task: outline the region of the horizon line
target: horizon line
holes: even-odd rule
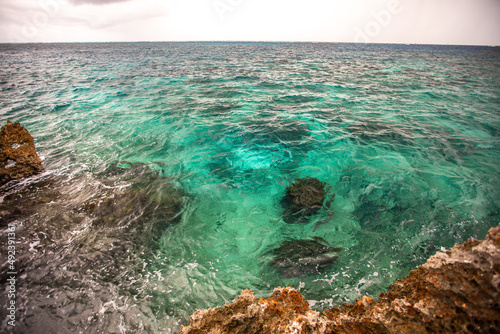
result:
[[[0,45],[4,45],[8,44],[15,45],[53,44],[110,44],[114,43],[118,44],[135,43],[139,44],[140,43],[255,43],[253,44],[266,43],[293,44],[344,44],[367,45],[392,45],[421,46],[465,46],[488,47],[500,47],[500,45],[474,44],[460,44],[438,43],[418,43],[388,42],[371,42],[367,43],[361,42],[349,42],[317,41],[272,41],[240,40],[186,40],[182,41],[154,40],[149,41],[145,40],[138,41],[76,41],[66,42],[58,41],[44,42],[40,41],[36,42],[0,42]]]

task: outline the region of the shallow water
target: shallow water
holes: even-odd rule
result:
[[[176,332],[194,310],[222,305],[236,297],[242,288],[250,288],[259,296],[267,296],[275,286],[295,286],[316,310],[339,305],[364,295],[375,297],[438,250],[471,237],[482,238],[499,220],[500,157],[500,53],[499,48],[379,45],[247,43],[140,43],[128,44],[0,45],[0,123],[19,120],[33,135],[47,171],[43,175],[2,187],[2,248],[6,248],[6,223],[16,223],[18,261],[17,332],[45,333],[52,331],[72,333]],[[272,264],[271,251],[289,239],[320,237],[343,250],[333,266],[305,277],[284,278]],[[284,221],[281,202],[287,187],[298,178],[316,177],[331,187],[324,203],[334,200],[302,223],[290,224]],[[3,329],[7,326],[5,306],[0,311]],[[3,306],[8,298],[2,293]]]

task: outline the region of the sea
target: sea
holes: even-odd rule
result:
[[[500,221],[500,48],[483,46],[299,43],[185,42],[180,43],[0,44],[0,124],[19,121],[32,135],[45,170],[39,175],[5,184],[0,189],[0,236],[2,279],[0,331],[18,333],[177,333],[195,310],[230,304],[244,289],[251,289],[257,297],[267,298],[276,286],[292,286],[299,290],[312,308],[319,311],[353,302],[364,295],[374,298],[438,251],[443,251],[470,238],[481,238]],[[285,276],[273,262],[277,248],[304,240],[318,240],[340,250],[336,260],[324,267]],[[299,179],[316,178],[325,185],[325,204],[303,220],[285,220],[283,202],[287,189]],[[15,240],[15,257],[8,259],[7,251],[10,239]]]

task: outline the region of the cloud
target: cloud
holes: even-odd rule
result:
[[[159,0],[143,0],[139,1],[127,0],[122,0],[120,4],[105,6],[87,6],[68,8],[65,14],[65,25],[82,28],[85,26],[91,30],[95,31],[99,31],[99,34],[104,34],[111,29],[115,32],[122,30],[124,35],[128,34],[131,31],[143,31],[146,35],[148,22],[157,19],[167,20],[170,14],[169,1]],[[94,0],[78,0],[88,3],[97,1]],[[120,0],[111,0],[116,2]]]
[[[72,42],[111,41],[168,40],[174,41],[187,40],[268,40],[353,42],[359,30],[370,32],[370,42],[477,44],[500,45],[499,29],[500,1],[496,0],[418,0],[353,0],[349,1],[331,0],[310,0],[307,4],[301,0],[95,0],[0,0],[0,42]],[[380,13],[387,11],[389,3],[398,2],[402,13],[391,15],[390,20]],[[224,4],[222,14],[216,5]]]
[[[91,0],[77,0],[87,2],[87,5],[69,5],[68,0],[64,2],[60,0],[41,0],[37,2],[30,0],[0,0],[0,42],[73,42],[114,41],[165,40],[171,38],[169,26],[169,20],[171,16],[172,4],[176,0],[143,0],[139,1],[129,0],[116,1],[105,6],[90,5]]]
[[[125,6],[104,12],[101,11],[97,16],[92,11],[78,17],[85,19],[89,27],[93,29],[100,29],[119,26],[125,24],[132,24],[140,22],[144,23],[151,19],[158,18],[167,18],[169,15],[168,7],[164,6],[160,3],[156,1],[149,1],[149,6]],[[137,29],[141,28],[139,25]]]
[[[106,5],[115,3],[132,1],[134,0],[68,0],[69,2],[74,4],[77,5],[82,5],[86,4],[95,5]]]

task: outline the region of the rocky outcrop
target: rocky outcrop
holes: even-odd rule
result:
[[[439,252],[407,276],[393,283],[388,291],[380,295],[378,300],[366,297],[357,300],[355,304],[332,309],[319,313],[311,310],[298,291],[293,288],[276,288],[269,299],[257,299],[250,290],[244,290],[235,302],[221,307],[195,312],[191,317],[190,325],[182,328],[181,333],[185,334],[192,333],[500,333],[500,225],[490,230],[484,241],[469,240],[445,252]]]
[[[283,219],[288,223],[303,222],[307,221],[309,216],[319,210],[323,205],[326,193],[325,188],[325,184],[315,178],[305,178],[303,179],[298,179],[286,189],[286,194],[282,201],[282,204],[285,209],[283,215]]]
[[[33,138],[29,132],[17,122],[13,124],[10,120],[0,129],[0,185],[8,182],[11,180],[27,177],[43,171],[42,162],[38,156],[35,147]]]
[[[339,256],[340,248],[332,247],[323,239],[319,237],[315,237],[311,239],[300,239],[286,240],[277,248],[272,251],[272,257],[271,265],[276,268],[279,273],[284,277],[288,278],[293,277],[305,277],[312,274],[320,274],[323,269],[330,267]]]
[[[249,290],[244,290],[235,302],[224,307],[196,311],[191,317],[191,324],[181,329],[182,334],[209,333],[213,334],[218,333],[298,333],[304,331],[310,333],[327,329],[327,320],[321,316],[318,312],[310,310],[308,303],[296,289],[289,287],[287,288],[276,288],[269,299],[259,299]]]

